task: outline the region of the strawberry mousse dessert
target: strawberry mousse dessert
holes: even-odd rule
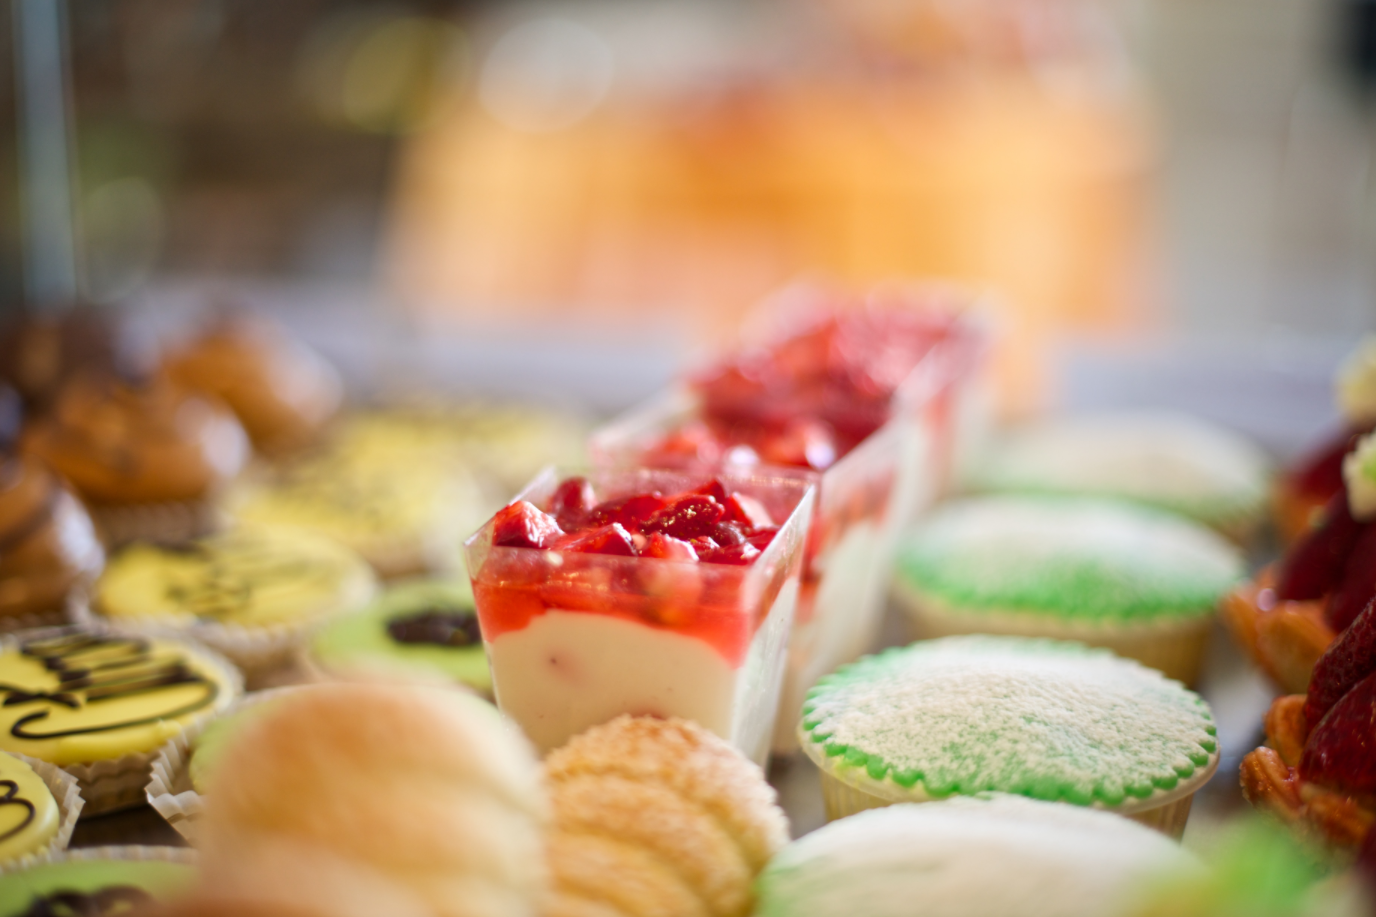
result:
[[[877,634],[898,533],[944,489],[953,459],[953,412],[978,358],[979,338],[961,309],[967,302],[948,289],[934,288],[848,298],[813,288],[791,290],[777,299],[770,335],[689,376],[687,383],[594,433],[589,450],[599,466],[761,470],[816,481],[818,501],[804,563],[800,601],[789,657],[775,752],[797,750],[792,724],[807,688],[821,676],[868,650]]]
[[[625,714],[694,719],[763,765],[778,706],[784,662],[796,607],[803,548],[815,497],[811,482],[797,477],[732,474],[709,475],[668,470],[610,470],[574,475],[547,470],[465,543],[482,637],[488,653],[497,703],[543,752],[562,745],[579,732]]]

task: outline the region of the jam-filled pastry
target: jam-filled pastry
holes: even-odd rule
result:
[[[1368,336],[1340,367],[1335,380],[1335,396],[1343,421],[1341,427],[1295,462],[1277,481],[1274,496],[1277,526],[1287,540],[1297,539],[1321,519],[1324,507],[1343,487],[1343,458],[1354,449],[1361,438],[1376,428],[1376,336]]]
[[[267,453],[279,453],[304,446],[314,440],[339,409],[344,391],[338,374],[320,356],[267,319],[243,313],[226,313],[196,338],[168,355],[165,368],[171,377],[188,388],[213,394],[233,409],[257,448]]]
[[[1290,694],[1306,692],[1313,667],[1335,637],[1345,631],[1376,592],[1376,434],[1365,436],[1343,462],[1343,485],[1324,508],[1319,521],[1287,549],[1280,562],[1232,591],[1223,601],[1220,611],[1234,636],[1262,669]]]
[[[33,457],[15,451],[19,420],[18,399],[12,390],[0,385],[0,627],[33,625],[51,617],[54,624],[63,617],[64,604],[72,590],[93,580],[103,566],[104,554],[86,509],[52,470]]]
[[[1335,847],[1356,850],[1376,822],[1376,601],[1371,601],[1317,661],[1307,694],[1285,695],[1274,702],[1265,719],[1268,744],[1244,757],[1240,777],[1244,794],[1256,807],[1271,811],[1305,833],[1319,837]]]

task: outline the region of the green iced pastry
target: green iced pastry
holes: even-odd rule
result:
[[[1079,644],[1009,637],[967,636],[922,642],[870,656],[822,678],[807,696],[800,731],[804,749],[830,778],[887,802],[923,800],[991,791],[1120,810],[1141,810],[1193,793],[1217,767],[1218,747],[1210,709],[1198,695],[1140,665]]]
[[[47,784],[27,763],[9,754],[0,753],[0,864],[40,851],[51,842],[58,832],[61,815],[57,802]]]
[[[100,856],[98,852],[75,852],[63,860],[0,876],[0,917],[49,917],[62,914],[110,916],[132,913],[138,905],[175,896],[189,889],[195,880],[195,869],[182,859],[139,859],[118,854],[130,851],[150,852],[153,848],[109,848],[114,855]]]
[[[1229,430],[1188,415],[1163,412],[1130,412],[1061,418],[1030,425],[1008,435],[971,474],[974,489],[991,491],[1110,497],[1153,506],[1194,519],[1239,541],[1251,535],[1264,518],[1268,507],[1271,461],[1259,447]]]
[[[363,612],[333,621],[317,633],[310,646],[312,658],[321,667],[332,672],[374,669],[434,675],[463,684],[483,692],[490,692],[492,682],[478,626],[470,586],[460,580],[416,580],[391,587]]]
[[[1243,558],[1233,546],[1205,528],[1158,511],[1119,502],[1087,499],[1004,496],[972,499],[950,504],[940,509],[900,547],[897,576],[900,587],[939,604],[949,614],[1029,613],[1067,623],[1124,624],[1208,616],[1222,595],[1244,574]]]

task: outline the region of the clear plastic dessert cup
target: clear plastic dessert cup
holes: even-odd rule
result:
[[[761,765],[768,756],[797,601],[804,548],[814,501],[813,481],[800,475],[722,473],[715,476],[727,489],[758,500],[781,527],[756,560],[746,566],[494,545],[496,516],[465,543],[481,632],[489,658],[497,704],[543,752],[562,745],[578,733],[625,713],[692,719],[727,740]],[[544,510],[561,482],[577,474],[587,479],[601,502],[655,491],[674,495],[708,483],[712,475],[672,470],[600,470],[575,472],[546,469],[516,497]]]
[[[824,472],[781,466],[716,466],[815,483],[818,502],[807,538],[798,603],[781,696],[781,711],[773,744],[774,753],[790,753],[798,748],[793,726],[805,692],[818,677],[868,651],[878,635],[898,536],[909,513],[935,497],[937,456],[933,450],[934,441],[907,415],[893,418]],[[698,415],[701,407],[691,391],[681,389],[667,393],[594,433],[589,447],[594,463],[606,469],[660,463],[664,456],[654,454],[654,444]],[[711,471],[710,467],[685,463],[688,470]]]

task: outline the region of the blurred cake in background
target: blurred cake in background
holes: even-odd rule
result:
[[[774,11],[756,7],[724,17],[701,4],[657,4],[651,14],[629,4],[561,6],[560,16],[511,22],[481,54],[476,92],[456,98],[450,115],[414,138],[402,158],[386,267],[393,290],[434,317],[615,328],[660,319],[704,341],[733,326],[745,306],[800,271],[816,269],[853,282],[921,275],[990,281],[1006,294],[1005,400],[1025,408],[1044,397],[1038,353],[1048,336],[1062,330],[1123,332],[1147,321],[1148,202],[1155,151],[1146,118],[1098,4],[1076,0],[1001,3],[786,4]]]

